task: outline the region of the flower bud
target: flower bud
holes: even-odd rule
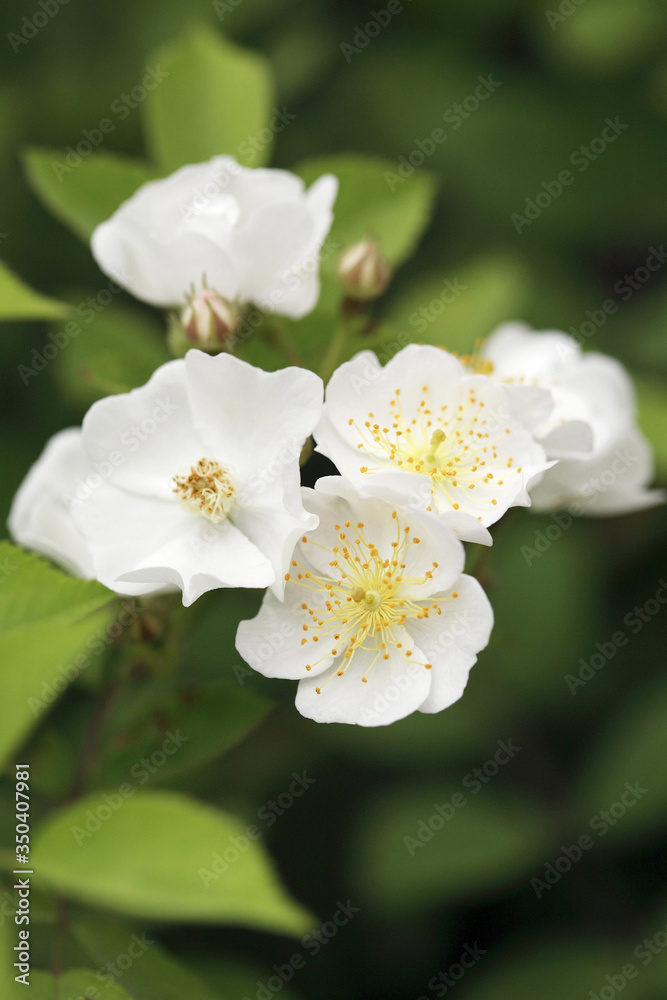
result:
[[[188,305],[182,310],[180,320],[185,336],[190,343],[205,351],[216,352],[229,347],[234,342],[239,323],[239,312],[233,304],[211,289],[205,288],[190,298]]]
[[[392,270],[388,262],[376,243],[371,240],[363,240],[342,251],[338,266],[338,277],[350,297],[357,300],[370,300],[378,297],[386,290],[392,276]]]

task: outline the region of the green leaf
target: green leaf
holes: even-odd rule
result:
[[[24,283],[4,264],[0,262],[0,321],[15,320],[28,320],[57,319],[67,316],[69,309],[67,305],[36,292]]]
[[[56,990],[55,994],[56,1000],[91,1000],[101,995],[100,986],[102,982],[104,986],[104,1000],[135,1000],[136,994],[127,992],[122,986],[117,983],[99,979],[96,971],[90,969],[68,970],[55,981]]]
[[[605,79],[634,65],[652,49],[660,47],[665,22],[664,11],[650,0],[587,0],[581,10],[576,10],[577,16],[567,16],[548,30],[544,14],[539,18],[548,44],[558,61],[588,75],[596,75]]]
[[[236,46],[204,29],[192,32],[186,39],[163,47],[151,56],[150,63],[160,68],[165,78],[149,95],[144,105],[147,140],[154,159],[167,174],[184,165],[201,162],[221,154],[231,155],[244,166],[261,166],[270,159],[273,134],[269,127],[273,98],[273,82],[268,64],[263,57]]]
[[[392,302],[388,310],[388,319],[417,342],[433,344],[461,354],[472,353],[476,340],[487,337],[499,323],[515,318],[523,313],[530,289],[530,278],[521,262],[507,253],[499,252],[485,255],[448,271],[426,277],[410,285],[407,291]]]
[[[460,782],[455,790],[446,794],[441,786],[395,792],[376,800],[363,818],[358,834],[353,866],[355,883],[374,909],[392,913],[408,913],[429,906],[463,898],[486,897],[521,876],[528,880],[532,868],[547,856],[553,842],[545,818],[539,810],[523,802],[496,796],[483,787],[478,798],[474,792],[474,785],[462,786]],[[443,815],[438,814],[437,805],[442,807]]]
[[[339,244],[338,250],[369,236],[378,240],[384,253],[393,265],[397,266],[410,256],[423,232],[430,222],[437,186],[436,176],[426,172],[416,172],[408,178],[400,181],[393,191],[387,179],[388,174],[395,176],[396,162],[350,154],[308,160],[295,169],[308,186],[324,173],[331,173],[337,176],[340,184],[338,196],[334,208],[334,222],[325,246]],[[334,274],[338,254],[325,255],[322,266],[323,273]]]
[[[138,932],[86,916],[86,920],[74,921],[71,931],[77,942],[97,968],[104,968],[108,962],[115,963],[119,955],[127,954],[130,946],[135,954],[141,949],[136,959],[122,973],[122,984],[136,1000],[209,1000],[220,1000],[220,995],[207,987],[204,982],[166,952],[150,935]]]
[[[106,759],[96,783],[110,786],[125,781],[144,783],[171,783],[218,758],[248,734],[267,713],[270,703],[251,691],[223,683],[185,688],[153,683],[146,685],[140,692],[131,694],[117,705],[110,723]],[[160,749],[168,732],[180,733],[184,741],[173,756],[168,756],[159,766],[141,769],[136,766],[139,758],[147,758]]]
[[[87,641],[99,635],[110,621],[113,613],[113,595],[98,583],[71,578],[44,561],[5,541],[0,546],[0,687],[2,691],[0,702],[0,760],[7,760],[69,681],[70,669],[78,653],[89,663],[92,653],[84,651]]]
[[[667,478],[667,436],[664,431],[667,426],[667,395],[663,386],[646,378],[635,378],[635,385],[637,396],[639,425],[647,437],[653,448],[658,475],[663,479]]]
[[[479,963],[470,976],[470,986],[466,994],[467,1000],[499,1000],[506,997],[521,1000],[540,996],[540,1000],[562,1000],[568,998],[597,996],[605,985],[609,990],[606,976],[617,974],[626,960],[624,948],[593,939],[583,940],[579,937],[567,939],[562,939],[545,944],[540,938],[525,939],[510,949],[501,949],[501,955],[491,953],[480,958]]]
[[[555,699],[561,699],[567,713],[571,712],[572,694],[566,681],[566,674],[576,671],[579,657],[589,655],[602,625],[591,605],[591,596],[600,585],[604,570],[586,517],[577,519],[564,512],[556,516],[536,515],[517,508],[494,527],[494,545],[481,554],[481,564],[476,571],[493,605],[495,622],[489,648],[481,653],[471,680],[475,685],[484,681],[486,691],[492,690],[495,707],[515,711],[519,702],[533,709],[539,703],[553,711]]]
[[[65,397],[82,406],[88,406],[97,399],[107,395],[126,391],[145,384],[156,369],[170,358],[160,326],[145,313],[134,307],[119,303],[112,303],[100,311],[96,311],[81,298],[76,310],[79,320],[62,325],[62,335],[67,338],[66,348],[61,351],[54,366],[56,378]]]
[[[664,778],[664,764],[667,754],[667,686],[662,680],[640,692],[634,702],[623,705],[621,714],[610,719],[584,767],[579,780],[576,801],[579,823],[587,825],[593,816],[603,810],[610,812],[611,819],[600,818],[595,825],[596,835],[614,843],[633,841],[639,833],[657,831],[667,819],[667,788]],[[634,793],[628,790],[626,783],[632,788],[638,782],[638,787]]]
[[[27,990],[23,984],[14,982],[14,970],[9,981],[9,997],[13,1000],[28,996],[32,1000],[60,1000],[53,977],[49,973],[38,970],[30,970],[29,983]]]
[[[39,881],[73,899],[124,914],[151,919],[236,924],[298,936],[311,926],[307,912],[289,899],[277,879],[272,866],[260,843],[246,836],[246,829],[238,819],[180,794],[169,792],[135,792],[127,799],[114,792],[115,813],[101,795],[93,795],[55,814],[34,832],[32,859]]]
[[[61,150],[35,149],[25,152],[23,159],[26,176],[33,191],[51,213],[87,244],[95,227],[110,217],[118,207],[142,185],[153,178],[152,170],[143,163],[108,153],[98,152],[81,161],[78,165],[67,166]]]

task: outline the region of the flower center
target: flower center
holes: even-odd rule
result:
[[[460,405],[451,407],[446,404],[433,409],[429,402],[429,387],[425,385],[415,411],[406,414],[402,406],[400,389],[396,389],[389,402],[390,418],[385,427],[377,422],[372,411],[362,427],[351,417],[347,423],[354,427],[361,439],[357,447],[366,451],[375,464],[360,466],[360,473],[369,474],[386,470],[389,465],[398,467],[405,471],[422,474],[430,479],[431,510],[441,511],[448,507],[457,510],[468,502],[467,490],[474,490],[476,486],[503,486],[503,479],[495,479],[492,470],[499,466],[499,447],[505,452],[504,436],[510,433],[503,418],[484,410],[485,402],[479,399],[475,388],[469,388]],[[507,461],[506,470],[513,470],[514,458],[505,455]],[[496,505],[498,499],[485,497],[483,502]]]
[[[195,462],[188,471],[173,476],[173,491],[188,510],[206,517],[215,523],[227,518],[234,504],[236,485],[229,471],[216,460],[204,457]]]
[[[313,643],[313,651],[323,653],[305,667],[309,671],[330,656],[342,658],[340,667],[316,689],[319,694],[329,681],[346,673],[355,655],[361,650],[372,653],[372,658],[361,679],[366,683],[368,673],[378,661],[390,659],[390,649],[397,651],[407,661],[431,669],[431,663],[419,663],[412,659],[411,639],[404,625],[410,619],[424,619],[433,614],[441,615],[441,603],[459,596],[455,592],[440,598],[419,597],[419,588],[428,584],[439,565],[435,562],[422,576],[405,576],[408,546],[420,544],[420,539],[411,536],[411,526],[401,527],[395,511],[396,536],[391,545],[391,555],[383,557],[374,543],[366,537],[363,522],[338,524],[334,526],[338,534],[338,542],[330,549],[304,536],[301,544],[316,547],[330,555],[331,576],[323,576],[305,568],[296,559],[292,560],[292,571],[285,576],[286,580],[311,592],[312,596],[305,595],[301,607],[304,614],[302,645]]]
[[[493,363],[482,355],[484,343],[483,339],[479,338],[475,343],[473,353],[469,355],[462,355],[459,359],[462,364],[472,373],[489,375],[493,373],[494,369]]]

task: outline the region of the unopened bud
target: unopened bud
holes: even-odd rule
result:
[[[185,336],[190,343],[206,351],[216,352],[226,349],[234,342],[239,323],[239,312],[233,304],[211,289],[205,288],[191,298],[187,306],[183,309],[180,319]]]
[[[342,251],[338,266],[338,276],[349,297],[358,300],[369,300],[379,297],[387,288],[392,276],[392,270],[387,260],[375,242],[371,240],[363,240]]]

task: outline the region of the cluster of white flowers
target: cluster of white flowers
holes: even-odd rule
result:
[[[631,381],[619,363],[597,354],[582,354],[574,341],[561,332],[535,333],[517,324],[498,329],[474,356],[459,358],[436,347],[409,345],[383,367],[367,350],[337,368],[324,394],[320,377],[300,367],[267,373],[224,352],[215,356],[196,350],[159,368],[144,387],[95,402],[79,428],[64,430],[52,439],[16,494],[8,525],[15,540],[122,594],[145,595],[180,589],[185,606],[213,588],[269,588],[258,615],[238,626],[237,649],[250,664],[267,676],[298,680],[297,708],[313,720],[374,726],[388,724],[413,712],[437,713],[458,699],[493,627],[492,607],[477,580],[463,574],[465,541],[491,544],[489,529],[512,505],[554,510],[577,502],[581,513],[600,515],[636,510],[663,501],[663,493],[647,489],[652,474],[650,449],[636,426]],[[318,252],[330,224],[336,180],[323,177],[305,196],[298,180],[280,171],[233,171],[221,191],[193,202],[193,185],[203,169],[191,167],[142,189],[93,236],[94,251],[102,266],[135,270],[132,291],[149,301],[173,305],[188,281],[198,287],[206,273],[228,298],[275,306],[281,290],[284,313],[297,316],[311,308],[317,295],[317,275],[290,300],[277,262]],[[313,490],[300,488],[299,464],[303,446],[310,434],[341,475],[320,479]],[[163,212],[162,189],[193,208],[183,225]],[[278,226],[289,249],[288,257],[276,255]],[[203,166],[228,170],[227,157]]]

